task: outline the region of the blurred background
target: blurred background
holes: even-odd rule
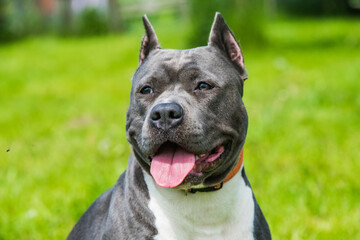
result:
[[[249,116],[249,128],[245,149],[244,163],[256,197],[269,223],[274,239],[360,239],[360,177],[360,0],[112,0],[0,0],[0,239],[64,239],[81,215],[98,196],[112,186],[125,169],[130,149],[125,136],[125,120],[131,85],[130,79],[137,67],[140,42],[144,32],[141,19],[143,14],[147,14],[157,33],[162,47],[182,49],[205,45],[216,10],[221,12],[242,46],[249,78],[245,83],[244,100]]]
[[[190,31],[187,45],[198,44],[203,44],[209,27],[209,21],[217,10],[227,16],[227,22],[231,25],[234,32],[247,32],[246,36],[240,36],[242,42],[265,41],[263,30],[267,21],[289,16],[318,18],[329,17],[354,17],[360,15],[360,0],[331,0],[327,1],[321,0],[257,0],[253,1],[241,0],[211,0],[206,2],[199,0],[192,1],[182,0],[156,0],[152,1],[140,0],[132,1],[126,0],[6,0],[0,0],[0,41],[7,42],[21,39],[31,36],[44,35],[82,37],[111,34],[127,33],[137,27],[139,17],[146,13],[158,19],[165,16],[173,18],[178,21],[185,20],[191,21],[191,25],[186,28]]]

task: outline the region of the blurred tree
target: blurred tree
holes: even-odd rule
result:
[[[203,45],[207,43],[209,30],[211,26],[211,21],[214,17],[214,13],[218,10],[217,8],[222,1],[210,0],[204,4],[205,0],[189,0],[189,5],[191,24],[191,32],[189,38],[189,43],[191,47]]]
[[[349,0],[277,0],[280,10],[284,11],[291,14],[298,15],[310,15],[314,16],[325,15],[331,15],[346,14],[350,12],[349,4]]]
[[[72,21],[71,4],[71,0],[62,0],[60,3],[60,22],[59,26],[60,34],[64,36],[71,34],[72,30]]]
[[[48,21],[44,21],[42,16],[40,8],[39,10],[38,2],[33,0],[14,0],[10,2],[10,8],[9,15],[10,13],[9,23],[9,27],[16,37],[23,37],[28,36],[33,34],[37,34],[46,32],[48,24]]]
[[[240,40],[241,44],[246,45],[264,43],[265,39],[263,34],[264,20],[264,15],[263,4],[261,0],[189,0],[188,2],[190,10],[190,16],[192,28],[189,37],[189,45],[192,47],[207,44],[208,36],[214,16],[217,11],[221,12],[230,27],[236,36],[238,40]]]
[[[78,17],[77,32],[81,35],[87,36],[104,34],[108,32],[108,21],[107,23],[106,15],[100,10],[96,8],[90,7],[88,7],[83,10],[82,11]]]
[[[108,11],[109,27],[110,31],[115,32],[119,32],[124,29],[121,23],[120,16],[120,5],[118,1],[119,0],[108,0]]]
[[[12,34],[9,28],[9,20],[7,11],[8,5],[8,1],[6,0],[0,0],[0,42],[3,42],[11,40],[12,36]]]

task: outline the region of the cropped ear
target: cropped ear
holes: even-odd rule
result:
[[[154,30],[151,24],[146,15],[144,15],[142,19],[143,19],[143,21],[146,33],[142,40],[139,58],[139,66],[140,66],[152,50],[161,48],[159,44],[158,39]]]
[[[247,73],[245,68],[243,55],[240,47],[233,34],[229,28],[221,14],[217,12],[210,32],[209,41],[208,45],[216,47],[225,53],[237,68],[239,70],[241,78],[245,81],[248,77]]]

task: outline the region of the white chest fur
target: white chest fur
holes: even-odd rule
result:
[[[149,190],[150,198],[149,207],[155,216],[155,223],[158,233],[155,237],[156,240],[212,240],[210,239],[219,240],[224,239],[235,240],[240,239],[253,240],[254,203],[251,189],[245,183],[240,172],[226,183],[220,191],[208,192],[203,193],[199,192],[192,194],[185,195],[184,191],[178,191],[162,188],[156,185],[151,176],[144,172],[145,180]]]

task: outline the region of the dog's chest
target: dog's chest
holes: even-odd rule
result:
[[[239,173],[219,191],[205,193],[197,192],[199,193],[185,195],[184,192],[161,188],[155,185],[152,179],[148,174],[144,173],[146,183],[148,187],[150,196],[149,208],[153,213],[155,217],[155,226],[158,232],[154,239],[159,240],[191,240],[212,239],[217,240],[226,239],[230,239],[234,240],[239,239],[253,239],[254,203],[251,188],[247,186]]]

